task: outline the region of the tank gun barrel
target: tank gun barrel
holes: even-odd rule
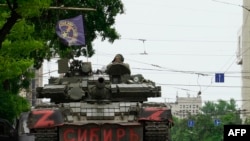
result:
[[[90,90],[91,98],[94,99],[99,99],[97,100],[104,99],[109,99],[109,97],[110,93],[106,87],[106,85],[104,77],[98,77],[95,81],[94,85],[93,86]]]
[[[99,77],[96,82],[96,87],[99,89],[104,89],[105,87],[105,79],[103,77]]]
[[[50,102],[37,104],[32,110],[26,113],[21,123],[20,127],[26,127],[30,130],[21,131],[24,136],[31,135],[31,139],[21,138],[24,140],[66,140],[79,140],[84,139],[93,140],[104,140],[117,139],[117,128],[122,135],[118,138],[121,140],[133,139],[138,141],[147,140],[168,141],[170,134],[169,130],[173,124],[172,120],[171,109],[168,108],[165,103],[158,103],[145,102],[151,97],[161,97],[161,87],[153,81],[144,78],[142,74],[131,75],[129,65],[125,63],[117,63],[109,64],[106,71],[100,72],[92,71],[91,62],[84,62],[81,60],[73,60],[63,59],[58,62],[58,71],[61,75],[58,77],[51,77],[46,85],[37,88],[37,98],[49,98]]]

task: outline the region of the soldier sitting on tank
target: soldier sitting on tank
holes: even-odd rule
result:
[[[116,54],[116,55],[112,61],[107,67],[108,70],[109,68],[112,64],[121,63],[122,63],[128,67],[129,69],[129,64],[125,63],[124,63],[124,59],[123,55],[119,54]]]
[[[119,54],[116,54],[116,55],[110,64],[107,65],[106,72],[107,73],[109,74],[112,81],[112,83],[127,83],[125,82],[129,79],[130,75],[130,69],[129,65],[130,64],[124,63],[124,59],[123,55]]]

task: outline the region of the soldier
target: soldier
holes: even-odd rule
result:
[[[121,63],[125,65],[123,66],[126,66],[129,70],[129,64],[125,63],[124,62],[124,58],[122,54],[116,54],[116,55],[110,64],[107,65],[107,69],[109,69],[112,64]]]
[[[112,63],[123,63],[124,62],[124,58],[121,54],[117,54],[112,61]]]
[[[116,55],[110,64],[108,64],[106,69],[106,73],[110,75],[110,79],[112,82],[113,83],[119,83],[123,82],[123,83],[127,82],[127,81],[130,77],[130,69],[129,64],[125,63],[124,62],[124,57],[120,54],[116,54]]]

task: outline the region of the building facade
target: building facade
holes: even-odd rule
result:
[[[243,0],[243,23],[241,28],[238,34],[238,44],[237,59],[237,63],[242,67],[241,71],[242,75],[242,85],[241,92],[242,100],[242,104],[241,108],[246,110],[249,111],[250,111],[250,1],[248,0]],[[250,115],[249,114],[245,114],[241,116],[243,116],[243,120],[247,118],[250,119]]]
[[[176,96],[176,102],[174,103],[168,103],[170,104],[167,104],[171,106],[171,110],[174,117],[175,116],[182,119],[188,117],[188,115],[195,115],[199,113],[200,113],[200,109],[202,106],[202,100],[201,96],[193,97],[188,96],[186,97],[182,97]]]

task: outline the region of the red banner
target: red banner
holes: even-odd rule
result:
[[[47,109],[37,109],[32,111],[31,111],[28,118],[28,124],[29,128],[49,128],[57,126],[59,126],[63,125],[64,122],[62,114],[59,110]]]
[[[123,126],[116,124],[104,124],[100,125],[94,124],[87,124],[89,125],[77,126],[73,126],[67,125],[69,126],[63,125],[65,126],[60,127],[59,131],[60,133],[60,141],[143,141],[143,130],[141,125]]]
[[[143,120],[158,121],[163,121],[167,120],[172,121],[172,117],[171,110],[165,107],[145,107],[147,108],[143,108],[140,113],[139,116],[139,120]]]

